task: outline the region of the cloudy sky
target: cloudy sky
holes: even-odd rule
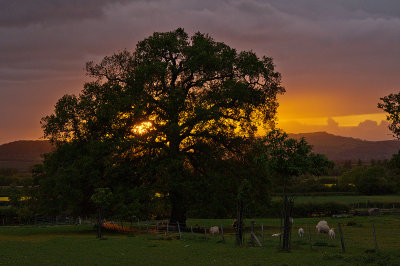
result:
[[[103,57],[125,48],[132,50],[138,42],[156,31],[167,31],[182,27],[190,34],[198,31],[209,33],[216,41],[222,41],[239,50],[253,50],[260,56],[265,55],[273,57],[278,69],[282,74],[286,93],[279,98],[279,126],[291,132],[327,131],[336,134],[374,140],[391,139],[384,114],[376,108],[379,98],[400,90],[400,1],[396,0],[296,0],[206,0],[202,1],[186,0],[146,1],[68,0],[0,0],[0,143],[23,139],[38,139],[43,135],[39,123],[41,117],[51,113],[58,98],[65,94],[78,93],[87,77],[84,70],[85,61],[99,60]]]

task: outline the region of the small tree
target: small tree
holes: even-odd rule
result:
[[[387,120],[390,121],[389,128],[392,132],[395,138],[400,139],[400,92],[398,93],[393,93],[379,99],[382,101],[378,103],[378,107],[386,112],[387,112]],[[400,151],[398,154],[394,154],[390,162],[390,166],[395,172],[399,172],[400,166]]]
[[[400,140],[400,92],[396,94],[390,94],[384,97],[380,98],[381,102],[379,102],[377,106],[381,109],[387,112],[387,120],[391,122],[391,123],[388,128],[392,131],[394,137],[395,137]]]
[[[98,229],[98,232],[97,237],[100,238],[102,237],[102,231],[101,233],[102,223],[102,218],[104,210],[105,207],[109,205],[112,198],[112,193],[110,189],[108,188],[98,188],[94,190],[96,191],[95,192],[91,197],[91,199],[96,206],[98,215],[97,214],[98,221],[97,225]]]
[[[333,162],[329,161],[326,156],[312,153],[312,147],[308,145],[304,138],[297,140],[289,137],[285,132],[278,130],[272,130],[266,137],[261,140],[259,144],[263,150],[259,159],[265,162],[271,171],[273,173],[278,177],[276,183],[281,182],[283,186],[283,207],[282,211],[283,225],[283,244],[282,248],[285,250],[290,250],[290,236],[291,224],[290,220],[293,204],[293,197],[288,198],[287,191],[287,186],[294,176],[299,176],[308,173],[316,175],[320,175],[326,173],[327,169],[333,167]]]

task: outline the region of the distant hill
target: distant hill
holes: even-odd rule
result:
[[[20,170],[28,170],[34,165],[41,162],[42,160],[41,154],[47,153],[52,150],[52,146],[49,141],[36,141],[25,140],[21,141],[17,141],[1,145],[0,146],[0,167],[5,168],[16,168]]]
[[[379,160],[390,159],[393,154],[397,153],[400,149],[400,141],[393,140],[389,141],[368,141],[347,137],[338,136],[324,132],[289,134],[289,136],[297,139],[304,137],[313,147],[313,151],[317,153],[325,154],[328,158],[337,162],[342,162],[346,160],[350,160],[355,161],[359,159],[363,161],[369,161],[372,159]],[[0,167],[15,168],[23,171],[27,171],[34,165],[42,161],[41,154],[47,153],[52,150],[52,146],[49,141],[16,141],[6,144],[0,145]]]
[[[338,136],[324,132],[314,132],[316,133],[311,133],[289,134],[290,137],[298,139],[304,137],[311,146],[312,144],[314,153],[319,153],[327,155],[328,158],[337,162],[342,162],[346,160],[352,160],[354,161],[360,159],[363,161],[370,161],[371,159],[380,160],[389,159],[400,150],[400,141],[395,140],[381,141],[369,141],[347,137]]]

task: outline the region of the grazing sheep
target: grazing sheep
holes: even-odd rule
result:
[[[368,210],[368,214],[371,216],[374,216],[379,215],[380,211],[380,209],[378,208],[371,208]]]
[[[319,222],[318,223],[316,226],[316,231],[319,233],[328,233],[330,229],[327,222],[324,220],[323,220]]]
[[[304,234],[304,229],[303,228],[299,228],[298,230],[298,234],[300,238],[302,238]]]
[[[332,228],[330,229],[328,234],[329,234],[330,239],[335,239],[335,235],[334,228]]]
[[[280,233],[276,233],[271,235],[274,237],[278,237],[282,234]]]
[[[219,227],[218,226],[214,226],[209,229],[210,235],[211,233],[214,237],[214,234],[219,234]]]

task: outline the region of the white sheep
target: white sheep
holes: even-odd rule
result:
[[[211,233],[214,237],[214,234],[219,234],[219,227],[218,226],[214,226],[209,229],[210,235]]]
[[[324,220],[323,220],[319,222],[318,223],[316,226],[316,231],[319,233],[328,233],[330,229],[327,222]]]
[[[302,238],[304,234],[304,229],[303,228],[299,228],[298,230],[298,234],[300,238]]]
[[[328,234],[330,238],[331,239],[335,239],[335,235],[334,228],[331,228],[328,233]]]

